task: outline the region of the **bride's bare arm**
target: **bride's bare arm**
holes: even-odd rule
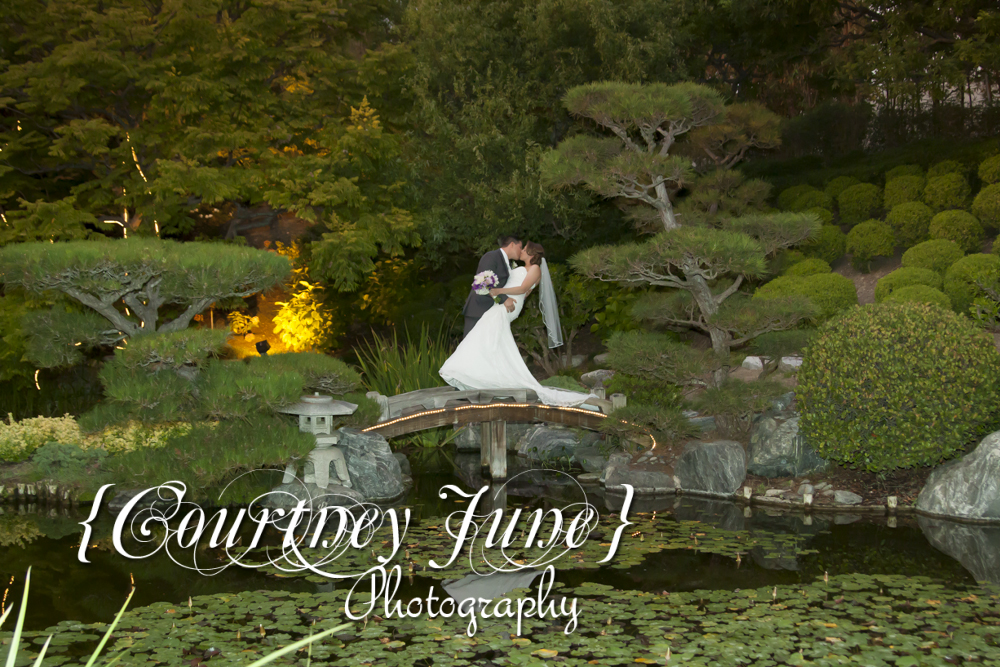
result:
[[[527,293],[530,290],[538,283],[541,274],[540,267],[536,265],[532,265],[528,269],[527,275],[520,286],[508,288],[494,288],[490,290],[490,296],[507,295],[519,295]]]

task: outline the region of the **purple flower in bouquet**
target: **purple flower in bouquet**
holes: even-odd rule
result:
[[[487,270],[475,275],[472,287],[475,292],[480,295],[488,295],[490,289],[495,287],[500,283],[496,275],[493,271]]]

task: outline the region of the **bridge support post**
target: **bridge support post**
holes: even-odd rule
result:
[[[482,422],[482,443],[481,450],[484,467],[488,467],[491,479],[498,480],[503,480],[507,478],[506,426],[506,421]]]

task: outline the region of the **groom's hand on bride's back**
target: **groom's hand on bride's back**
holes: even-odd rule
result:
[[[503,303],[508,312],[513,312],[515,305],[513,299],[509,299],[505,301]]]

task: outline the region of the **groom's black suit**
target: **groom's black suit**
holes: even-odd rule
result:
[[[463,338],[468,335],[477,322],[495,303],[492,297],[488,295],[480,295],[471,289],[462,312],[464,316],[464,327]],[[490,270],[495,273],[499,281],[498,287],[502,287],[509,277],[510,266],[503,253],[499,248],[485,254],[480,260],[476,273]],[[498,302],[502,303],[506,301],[508,297],[500,294]]]

